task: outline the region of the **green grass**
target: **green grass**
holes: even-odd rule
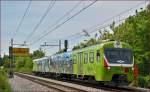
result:
[[[0,68],[0,92],[11,92],[11,88],[10,85],[8,81],[8,79],[5,69]]]

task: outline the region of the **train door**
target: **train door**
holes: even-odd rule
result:
[[[83,59],[83,53],[81,52],[79,53],[78,54],[78,74],[81,75],[83,74],[83,61],[82,63]]]

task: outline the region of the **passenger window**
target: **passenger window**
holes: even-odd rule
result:
[[[73,57],[73,64],[76,64],[77,56],[75,54]]]
[[[89,59],[89,60],[92,64],[94,61],[94,52],[90,52]]]
[[[88,54],[86,53],[84,53],[84,63],[88,63]]]
[[[100,50],[97,50],[96,57],[97,62],[101,61],[100,60]]]

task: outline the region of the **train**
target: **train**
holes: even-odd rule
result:
[[[117,85],[121,85],[124,84],[126,85],[133,81],[137,76],[135,69],[134,56],[130,45],[124,42],[114,41],[108,41],[103,43],[94,45],[88,47],[82,48],[75,50],[67,52],[60,53],[45,57],[33,60],[33,73],[36,75],[45,76],[60,79],[65,79],[72,80],[76,79],[81,80],[96,81],[103,84],[106,83],[113,83]]]

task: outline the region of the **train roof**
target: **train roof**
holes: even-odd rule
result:
[[[72,51],[68,51],[70,52],[65,52],[57,54],[51,55],[50,57],[63,56],[68,56],[72,54]]]
[[[77,49],[72,51],[75,52],[81,51],[81,52],[86,50],[89,49],[87,50],[97,48],[101,48],[108,44],[117,42],[115,41],[109,41],[105,42],[102,43],[98,44],[97,44],[83,48]],[[128,46],[130,45],[124,42],[119,42],[122,44],[126,44]]]
[[[48,57],[44,57],[42,58],[35,59],[32,61],[36,61],[35,62],[40,60],[47,59],[48,59]]]
[[[65,58],[70,57],[71,57],[71,55],[73,52],[84,51],[88,49],[90,49],[99,48],[100,46],[100,48],[104,46],[105,45],[116,42],[114,41],[109,41],[105,42],[98,44],[90,46],[83,48],[82,48],[75,50],[67,52],[63,52],[58,54],[55,54],[50,56],[37,59],[36,59],[32,61],[36,61],[49,58],[62,57],[63,58],[67,57]],[[122,42],[121,43],[129,45],[129,44]]]

